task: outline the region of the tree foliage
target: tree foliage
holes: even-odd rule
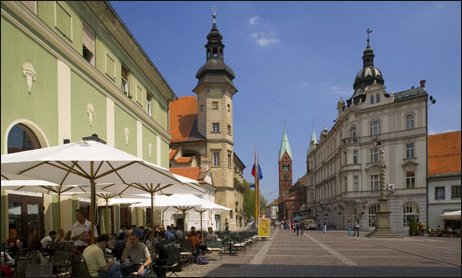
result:
[[[246,223],[255,218],[255,199],[256,195],[254,190],[250,188],[250,183],[246,180],[244,179],[243,183],[244,189],[243,198],[244,196],[244,205],[243,203],[246,220]],[[265,212],[267,201],[262,195],[260,189],[260,215],[263,215]]]

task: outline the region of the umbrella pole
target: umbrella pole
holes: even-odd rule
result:
[[[105,218],[105,226],[107,231],[111,230],[110,231],[110,232],[111,237],[113,233],[112,232],[112,226],[110,230],[108,227],[109,227],[109,218],[108,213],[109,215],[108,208],[108,198],[105,198],[106,204],[105,211],[105,215],[106,213],[104,220]]]
[[[90,221],[91,225],[90,232],[90,243],[93,244],[94,242],[94,220],[95,216],[94,214],[95,210],[96,196],[95,183],[93,179],[90,180],[91,187],[91,191],[90,208]],[[93,167],[93,163],[92,161],[91,163],[92,169]],[[91,171],[93,174],[93,168],[92,171]]]
[[[61,200],[61,194],[62,193],[58,192],[57,209],[58,225],[58,232],[61,228],[61,208],[60,204]]]
[[[200,215],[200,221],[201,225],[200,223],[201,227],[201,233],[203,231],[202,220],[202,216],[204,211],[199,211]]]
[[[153,232],[154,230],[154,194],[151,194],[151,226]]]
[[[185,232],[186,220],[186,216],[185,218],[186,212],[186,210],[182,210],[183,212],[183,233]]]

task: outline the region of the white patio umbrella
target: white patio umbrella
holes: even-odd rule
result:
[[[448,220],[461,220],[461,210],[457,210],[459,211],[452,211],[444,212],[444,213],[440,215],[443,219]]]
[[[98,136],[94,135],[79,142],[38,149],[3,155],[1,157],[1,172],[23,175],[37,179],[42,179],[62,185],[91,185],[90,222],[94,225],[94,218],[96,198],[96,185],[106,183],[125,184],[140,183],[148,183],[160,186],[170,186],[174,184],[182,184],[172,174],[164,169],[147,163],[140,158],[99,142]],[[91,241],[94,242],[94,228],[91,224]]]
[[[204,199],[198,197],[193,194],[172,194],[166,198],[157,202],[156,207],[164,208],[171,207],[176,209],[182,211],[183,215],[183,219],[186,220],[186,211],[197,208],[204,204]],[[183,233],[185,230],[185,225],[183,225]]]
[[[233,210],[231,208],[225,207],[215,203],[209,200],[205,199],[202,200],[204,200],[204,204],[200,207],[194,209],[200,214],[201,232],[202,230],[202,216],[205,211],[212,211],[216,212],[227,211]]]

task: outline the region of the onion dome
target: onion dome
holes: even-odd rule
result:
[[[198,70],[196,74],[196,78],[203,79],[204,75],[210,73],[213,75],[224,75],[232,81],[235,77],[234,71],[228,66],[224,62],[224,54],[223,50],[225,46],[222,42],[223,37],[218,30],[216,24],[216,14],[217,13],[213,12],[213,23],[212,28],[207,37],[208,42],[205,46],[206,50],[206,63]]]

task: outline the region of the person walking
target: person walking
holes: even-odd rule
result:
[[[327,232],[327,221],[326,217],[324,217],[323,222],[323,234],[326,234]]]
[[[354,226],[354,232],[353,236],[359,237],[359,232],[360,226],[359,219],[357,219]]]
[[[351,225],[350,220],[348,220],[347,225],[347,234],[349,238],[351,234]]]

